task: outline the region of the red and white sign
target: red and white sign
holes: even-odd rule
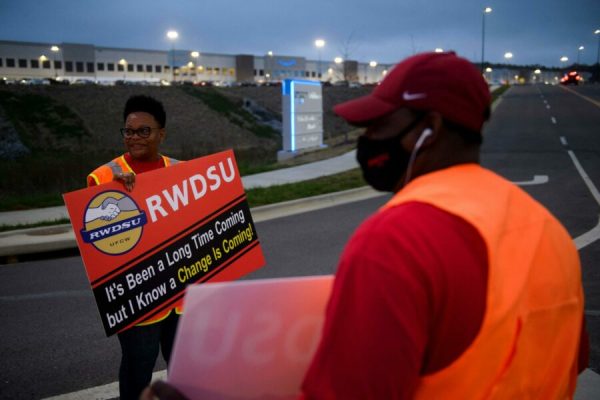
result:
[[[234,280],[260,267],[265,263],[233,153],[230,150],[138,175],[133,192],[127,192],[121,183],[113,182],[69,193],[63,195],[91,286],[93,290],[106,333],[112,335],[181,304],[186,286],[195,283]]]
[[[180,320],[169,368],[168,382],[191,399],[216,400],[234,400],[269,399],[274,400],[297,399],[302,381],[319,343],[327,303],[333,285],[333,276],[314,276],[308,277],[271,279],[217,283],[189,287],[185,297],[185,312]]]

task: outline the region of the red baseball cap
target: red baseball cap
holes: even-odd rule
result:
[[[367,125],[370,121],[384,116],[402,107],[420,111],[437,111],[447,120],[476,132],[480,132],[484,122],[489,118],[491,99],[489,88],[480,71],[469,61],[457,56],[454,52],[436,53],[432,52],[414,55],[397,64],[377,87],[369,95],[334,106],[334,112],[354,125]]]

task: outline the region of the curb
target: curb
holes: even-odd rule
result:
[[[71,224],[63,224],[51,226],[9,231],[0,233],[0,257],[16,257],[21,255],[50,252],[78,248]],[[384,195],[385,193],[378,192],[366,186],[360,188],[294,200],[252,208],[251,212],[254,223],[315,210],[362,200]]]

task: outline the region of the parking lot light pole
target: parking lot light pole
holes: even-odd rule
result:
[[[578,47],[577,58],[577,64],[579,67],[580,61],[580,53],[584,50],[584,46],[580,46]]]
[[[190,55],[194,60],[192,67],[193,67],[193,72],[195,79],[194,79],[196,83],[198,81],[197,77],[198,77],[197,69],[198,63],[198,59],[200,55],[201,54],[197,51],[192,51],[190,54]]]
[[[48,58],[43,54],[39,57],[40,67],[43,71],[43,68],[44,62],[48,61]]]
[[[370,61],[369,64],[370,69],[369,71],[373,70],[377,67],[378,63],[377,62],[373,60],[374,61]],[[369,72],[368,76],[370,79],[370,75],[371,75]],[[368,79],[367,79],[365,83],[368,83]]]
[[[513,57],[513,53],[511,52],[506,52],[504,55],[504,57],[507,63],[507,68],[506,81],[506,85],[510,84],[509,83],[509,79],[510,73],[508,70],[508,63]]]
[[[175,81],[175,42],[178,37],[178,32],[174,30],[169,30],[166,35],[169,40],[171,40],[172,44],[171,51],[171,62],[172,80]]]
[[[600,29],[596,29],[598,30],[595,30],[594,34],[598,36],[598,43],[597,56],[596,63],[598,68],[600,68]],[[600,80],[600,77],[599,78]]]
[[[317,47],[318,51],[318,79],[321,80],[322,73],[321,70],[321,50],[325,45],[325,41],[322,39],[318,39],[316,40],[315,41],[315,46]]]
[[[56,56],[57,52],[61,49],[58,46],[54,45],[49,49],[52,51],[53,55],[53,62],[54,76],[55,80],[57,77],[56,60]]]
[[[482,15],[482,44],[481,65],[481,71],[483,74],[484,70],[484,64],[485,44],[485,24],[486,14],[488,14],[492,12],[492,8],[491,7],[487,7],[483,10]]]
[[[119,60],[118,64],[122,66],[123,68],[124,73],[123,78],[124,82],[126,80],[127,62],[127,61],[123,58]]]

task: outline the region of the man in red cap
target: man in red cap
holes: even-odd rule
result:
[[[391,200],[358,228],[342,254],[326,316],[321,342],[302,386],[304,399],[362,399],[573,398],[578,371],[587,365],[587,335],[583,326],[583,298],[578,253],[567,231],[547,210],[518,187],[479,165],[481,130],[490,113],[490,94],[487,84],[472,63],[451,53],[422,53],[400,62],[370,95],[339,105],[333,110],[352,124],[367,127],[358,142],[357,155],[365,180],[377,190],[396,192]]]
[[[357,229],[343,252],[328,305],[321,341],[302,385],[302,399],[378,400],[415,399],[561,399],[573,397],[578,373],[587,365],[588,340],[583,323],[583,296],[578,253],[567,231],[547,210],[518,187],[479,165],[479,151],[482,140],[481,130],[490,113],[489,88],[476,68],[468,61],[451,53],[424,53],[409,58],[397,65],[371,95],[336,106],[335,112],[353,124],[367,127],[358,142],[357,157],[367,182],[378,190],[396,192],[391,200]],[[145,393],[146,398],[183,398],[171,386],[158,382]]]

